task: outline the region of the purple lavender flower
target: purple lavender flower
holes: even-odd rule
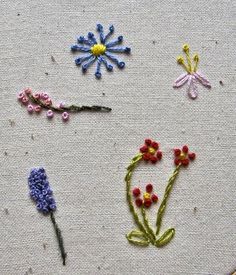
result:
[[[45,213],[43,214],[47,214],[55,210],[56,210],[56,203],[52,195],[52,191],[50,187],[48,182],[46,173],[44,169],[45,168],[35,168],[31,170],[30,175],[28,179],[28,182],[30,190],[30,195],[32,199],[36,202],[36,207],[38,211]]]
[[[29,193],[31,198],[35,201],[37,210],[43,213],[44,214],[50,214],[51,221],[53,225],[61,254],[62,259],[63,261],[63,265],[67,264],[66,263],[66,257],[67,255],[64,248],[64,243],[61,232],[56,222],[55,217],[53,212],[56,210],[56,203],[53,197],[53,193],[49,185],[49,184],[46,173],[44,168],[40,167],[42,168],[34,168],[32,169],[28,178],[28,183],[30,191]]]

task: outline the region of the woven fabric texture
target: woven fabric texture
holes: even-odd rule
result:
[[[130,1],[58,0],[1,0],[0,7],[0,100],[1,104],[0,115],[0,200],[0,275],[32,274],[39,275],[115,274],[218,275],[228,274],[236,268],[236,210],[235,193],[236,149],[235,108],[236,104],[235,1],[223,0]],[[129,163],[147,136],[160,142],[164,160],[156,165],[141,165],[135,170],[133,184],[144,187],[147,182],[153,182],[157,194],[162,198],[168,178],[173,169],[172,148],[188,144],[191,150],[197,154],[197,159],[186,169],[181,171],[170,197],[163,222],[162,230],[172,227],[176,229],[176,236],[167,246],[160,249],[150,246],[145,249],[128,244],[125,234],[135,228],[126,201],[124,177]],[[90,31],[94,32],[98,22],[108,29],[109,24],[115,24],[115,36],[124,35],[124,45],[132,47],[132,55],[120,57],[127,63],[124,71],[117,68],[111,73],[103,69],[102,79],[96,81],[92,67],[85,76],[74,64],[75,55],[70,52],[70,46],[74,44],[78,35],[85,35]],[[30,87],[35,91],[47,91],[53,99],[70,103],[107,106],[113,109],[111,113],[83,113],[73,115],[68,123],[63,123],[59,115],[49,122],[44,115],[32,116],[16,101],[16,92],[25,87]],[[56,219],[62,231],[68,257],[66,266],[62,265],[56,240],[50,219],[37,212],[34,204],[28,196],[27,177],[31,167],[45,167],[57,204]],[[191,53],[198,52],[200,57],[199,67],[213,85],[210,91],[199,85],[199,97],[194,101],[186,96],[186,87],[176,90],[172,89],[173,81],[184,71],[175,63],[184,43],[190,43]],[[154,224],[157,207],[153,207],[149,212]]]

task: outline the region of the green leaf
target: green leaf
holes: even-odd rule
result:
[[[134,157],[133,158],[130,164],[127,168],[128,172],[130,170],[133,170],[137,164],[142,158],[142,154],[138,154]]]
[[[175,234],[175,229],[173,228],[168,229],[155,243],[155,246],[160,247],[164,246],[170,242],[174,236]]]
[[[150,242],[149,240],[144,233],[138,230],[134,230],[132,231],[126,235],[126,237],[130,243],[140,246],[148,246]]]
[[[138,161],[142,159],[142,154],[141,153],[137,154],[134,158],[133,156],[132,162],[134,162]]]

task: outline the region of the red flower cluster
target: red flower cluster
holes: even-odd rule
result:
[[[160,161],[162,157],[162,153],[159,149],[159,144],[157,142],[153,141],[150,139],[145,139],[145,143],[140,149],[140,151],[143,155],[143,159],[146,161],[151,161],[154,165],[159,159]]]
[[[140,198],[141,192],[139,188],[137,187],[136,186],[133,190],[133,196],[136,198],[135,201],[137,207],[140,207],[144,205],[147,209],[148,208],[153,204],[151,203],[156,203],[158,200],[158,196],[156,194],[152,194],[153,189],[153,185],[150,183],[146,185],[146,191],[143,195],[143,198],[144,199]]]
[[[189,149],[187,145],[185,145],[182,147],[182,151],[181,149],[174,149],[175,160],[174,161],[175,165],[180,165],[180,164],[184,166],[188,166],[190,161],[194,160],[196,156],[195,153],[189,152]]]

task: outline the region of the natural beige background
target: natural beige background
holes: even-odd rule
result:
[[[236,159],[235,120],[236,87],[235,82],[236,61],[235,56],[235,1],[219,0],[134,1],[55,0],[0,0],[0,98],[1,102],[0,119],[1,142],[0,215],[0,275],[34,274],[67,275],[82,274],[220,274],[227,274],[236,268],[235,163]],[[139,166],[134,177],[134,184],[143,186],[148,181],[153,181],[157,192],[162,199],[167,179],[173,169],[171,148],[187,143],[197,154],[197,160],[186,171],[182,171],[171,194],[162,230],[171,226],[176,228],[176,236],[169,245],[161,249],[153,247],[141,248],[130,246],[124,235],[135,227],[126,203],[124,178],[126,165],[147,136],[160,142],[165,158],[156,166]],[[132,46],[132,56],[124,58],[127,65],[124,71],[115,70],[109,74],[103,68],[103,77],[99,82],[93,77],[94,67],[84,76],[74,64],[74,58],[69,49],[78,35],[93,31],[98,21],[107,28],[112,22],[116,28],[115,36],[124,35],[124,44]],[[114,108],[111,114],[98,114],[84,113],[73,116],[68,124],[63,124],[58,115],[51,123],[43,116],[29,116],[16,100],[16,91],[27,86],[48,92],[54,100],[63,100],[69,103],[100,104]],[[28,196],[27,178],[30,167],[45,166],[58,206],[56,218],[62,230],[68,255],[67,266],[62,265],[50,220],[38,213]],[[190,43],[192,52],[198,51],[201,59],[200,68],[212,83],[213,89],[209,91],[201,87],[199,97],[195,102],[187,98],[185,88],[175,91],[172,87],[173,80],[183,71],[174,61],[184,42]],[[52,54],[56,62],[51,61]],[[223,87],[218,83],[223,80]]]

